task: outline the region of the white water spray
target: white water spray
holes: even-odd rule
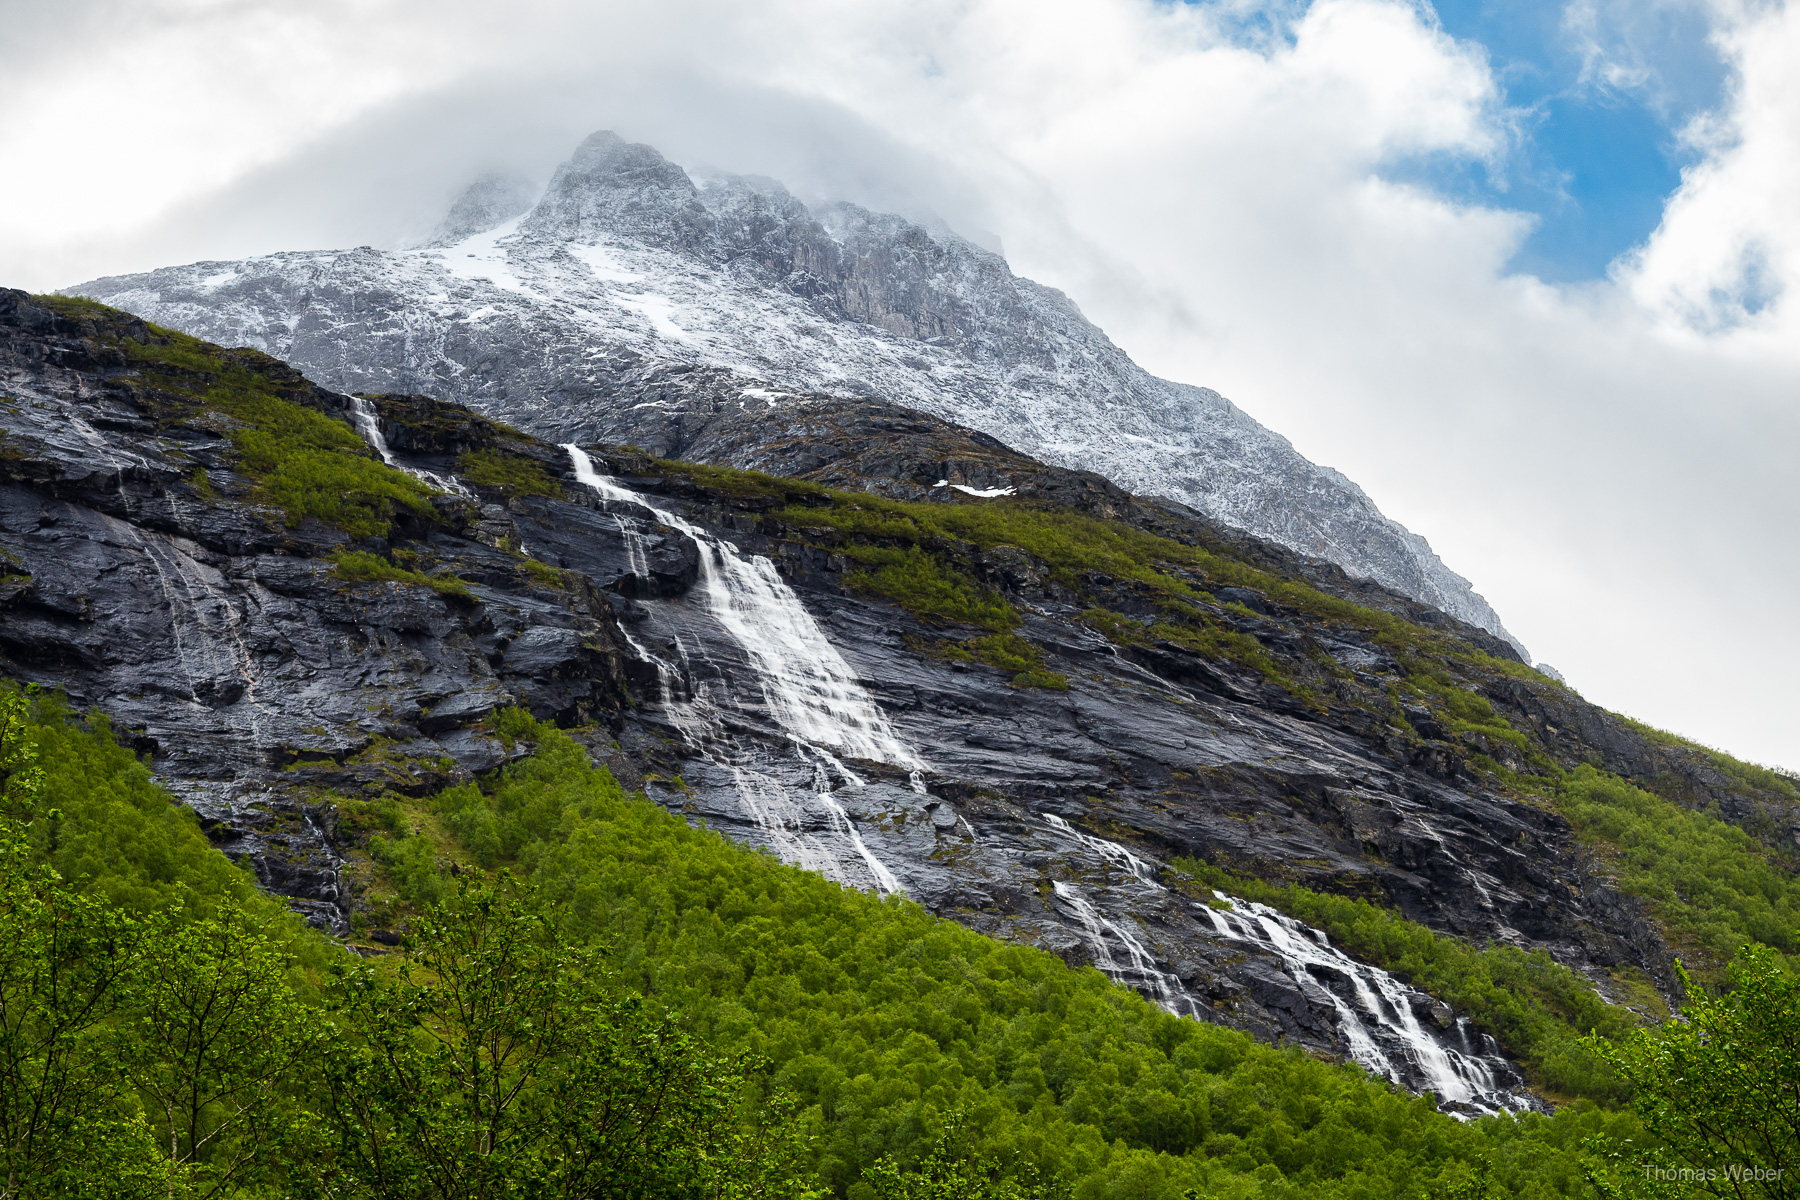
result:
[[[713,617],[740,643],[756,669],[771,715],[793,739],[834,748],[854,757],[919,771],[924,765],[910,747],[895,735],[882,711],[766,556],[743,554],[734,546],[597,473],[585,452],[566,444],[578,480],[605,498],[646,508],[659,522],[690,537],[700,549],[700,593]],[[641,544],[634,552],[627,537],[628,554],[642,554]]]
[[[402,471],[440,491],[465,497],[473,495],[468,488],[452,477],[447,477],[425,470],[408,467],[398,462],[390,450],[380,429],[377,414],[372,402],[364,397],[350,396],[350,417],[360,435],[378,454],[385,465]]]
[[[1501,1088],[1488,1064],[1479,1055],[1448,1048],[1424,1029],[1414,1011],[1411,990],[1387,973],[1355,959],[1330,944],[1328,936],[1266,906],[1215,893],[1215,898],[1230,907],[1223,909],[1205,906],[1217,932],[1231,940],[1255,944],[1283,959],[1296,979],[1342,978],[1348,981],[1356,1004],[1350,1004],[1329,986],[1321,985],[1337,1007],[1340,1027],[1356,1061],[1372,1072],[1398,1083],[1407,1082],[1392,1056],[1378,1044],[1378,1035],[1398,1043],[1397,1049],[1439,1100],[1456,1102],[1484,1112],[1518,1111],[1526,1106],[1519,1097]],[[1458,1021],[1459,1039],[1473,1052],[1465,1023]]]
[[[1441,1099],[1489,1113],[1526,1108],[1520,1097],[1501,1088],[1484,1057],[1498,1049],[1476,1050],[1465,1017],[1455,1027],[1463,1051],[1447,1047],[1423,1028],[1414,1010],[1412,990],[1387,973],[1355,959],[1332,946],[1327,935],[1273,909],[1214,892],[1228,910],[1203,906],[1216,931],[1229,940],[1252,943],[1282,960],[1295,980],[1311,982],[1329,997],[1352,1058],[1370,1072],[1404,1085],[1411,1082],[1394,1059],[1396,1054],[1412,1067],[1412,1074]],[[1071,885],[1056,882],[1053,890],[1073,908],[1101,970],[1123,983],[1140,977],[1163,1006],[1180,1013],[1173,1000],[1185,1001],[1192,1016],[1198,1006],[1123,929],[1099,916]],[[1054,814],[1041,814],[1047,824],[1154,890],[1163,891],[1149,863],[1120,844],[1082,832]],[[1116,961],[1105,942],[1108,931],[1125,947],[1129,963]],[[1319,978],[1347,980],[1354,1004]]]
[[[1152,868],[1146,862],[1121,844],[1089,835],[1075,828],[1062,818],[1054,814],[1041,814],[1046,822],[1063,834],[1076,840],[1109,862],[1121,868],[1134,879],[1157,887]]]
[[[1136,988],[1148,988],[1159,1005],[1175,1015],[1196,1016],[1199,1005],[1181,986],[1179,981],[1160,971],[1154,958],[1139,940],[1118,923],[1102,916],[1074,885],[1060,881],[1052,881],[1053,894],[1071,908],[1082,928],[1083,938],[1093,955],[1095,966],[1115,981]],[[1126,960],[1123,964],[1114,957],[1108,941],[1109,933],[1124,951]]]
[[[832,771],[845,787],[862,788],[866,782],[831,752],[901,767],[912,773],[915,792],[923,788],[920,759],[892,730],[878,706],[767,557],[745,555],[733,545],[594,471],[590,458],[574,444],[565,445],[577,480],[607,500],[630,504],[692,539],[700,551],[698,595],[710,616],[742,647],[756,675],[765,706],[803,761],[813,764],[812,808],[823,813],[826,825],[848,845],[882,893],[903,890],[896,876],[869,848],[831,786]],[[731,773],[741,805],[785,860],[842,880],[844,861],[804,827],[812,810],[777,779],[749,765],[705,687],[688,687],[685,672],[626,635],[635,653],[657,669],[663,707],[691,750]],[[632,516],[614,513],[632,572],[647,576],[647,535]],[[690,698],[677,698],[678,685]]]

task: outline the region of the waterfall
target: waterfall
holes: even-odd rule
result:
[[[1370,1072],[1407,1087],[1419,1084],[1445,1101],[1487,1114],[1527,1108],[1525,1100],[1501,1087],[1488,1060],[1500,1056],[1492,1042],[1478,1052],[1470,1036],[1467,1017],[1456,1023],[1457,1050],[1425,1029],[1415,1013],[1414,998],[1425,998],[1386,972],[1359,961],[1332,946],[1327,935],[1273,909],[1214,892],[1226,910],[1202,905],[1216,932],[1231,941],[1251,943],[1281,959],[1294,979],[1314,984],[1330,999],[1351,1058]],[[1101,917],[1072,885],[1055,882],[1052,889],[1073,910],[1100,969],[1122,983],[1141,979],[1159,1003],[1180,1015],[1177,1000],[1187,1005],[1187,1015],[1196,1015],[1198,1006],[1120,926]],[[1060,816],[1040,814],[1047,825],[1125,871],[1135,881],[1161,892],[1151,864],[1124,846],[1077,830]],[[1125,948],[1128,963],[1114,959],[1105,937],[1109,932]],[[1342,980],[1352,995],[1346,1000],[1329,981]]]
[[[1135,880],[1157,887],[1152,869],[1145,861],[1120,844],[1086,834],[1076,829],[1060,816],[1046,813],[1041,815],[1046,822],[1063,834],[1076,840],[1108,861],[1120,867]]]
[[[690,537],[700,549],[700,593],[711,614],[743,648],[756,669],[771,715],[792,738],[833,747],[851,756],[916,771],[924,766],[913,751],[893,732],[882,711],[766,556],[742,554],[736,547],[595,472],[588,456],[573,444],[566,445],[578,480],[606,499],[627,503],[649,511],[659,522]]]
[[[661,707],[692,753],[730,773],[741,807],[783,859],[845,883],[861,872],[882,893],[904,890],[896,875],[869,847],[836,794],[837,788],[862,789],[867,783],[832,752],[911,771],[914,791],[922,790],[920,758],[894,733],[879,707],[767,557],[746,555],[735,546],[598,473],[583,450],[565,444],[577,479],[605,500],[633,506],[693,540],[699,550],[699,580],[695,593],[706,613],[743,650],[768,713],[785,734],[797,759],[811,766],[812,790],[792,789],[754,763],[754,755],[735,739],[708,687],[691,680],[692,671],[670,662],[627,634],[633,653],[657,669]],[[608,512],[619,528],[632,571],[647,575],[646,537],[634,516]],[[807,826],[820,823],[849,853],[840,853]]]
[[[1181,986],[1179,982],[1159,969],[1154,958],[1137,939],[1122,926],[1102,916],[1074,885],[1060,881],[1052,881],[1053,894],[1071,908],[1082,928],[1083,938],[1094,957],[1095,966],[1115,981],[1140,991],[1147,988],[1161,1007],[1178,1016],[1196,1016],[1200,1006]],[[1128,962],[1120,963],[1113,956],[1107,940],[1108,933],[1123,948]]]
[[[1075,885],[1053,880],[1053,893],[1072,910],[1083,931],[1083,938],[1094,957],[1095,965],[1114,980],[1141,992],[1147,991],[1158,1004],[1176,1015],[1197,1016],[1200,1006],[1175,977],[1160,970],[1153,955],[1121,925],[1101,916]],[[1157,893],[1167,890],[1155,881],[1153,866],[1119,843],[1085,834],[1058,815],[1039,814],[1051,829],[1098,855],[1104,861],[1123,870],[1131,880]],[[1113,957],[1107,941],[1108,933],[1123,948],[1127,961],[1122,964]]]
[[[427,470],[411,468],[400,463],[391,452],[381,431],[373,402],[360,396],[350,396],[350,419],[362,437],[378,454],[385,465],[404,472],[440,491],[466,497],[473,495],[467,488],[453,477],[446,477]]]
[[[1464,1050],[1447,1047],[1421,1025],[1414,1010],[1413,997],[1420,995],[1386,972],[1358,961],[1332,945],[1326,935],[1264,905],[1245,901],[1215,891],[1214,897],[1228,908],[1204,907],[1218,933],[1227,939],[1254,944],[1282,959],[1296,979],[1318,982],[1337,1007],[1340,1026],[1355,1060],[1370,1071],[1403,1085],[1411,1082],[1380,1041],[1389,1041],[1427,1089],[1444,1101],[1455,1102],[1487,1114],[1526,1108],[1525,1100],[1501,1087],[1483,1054],[1475,1054],[1464,1017],[1455,1026]],[[1356,1002],[1353,1006],[1319,977],[1346,980]]]
[[[107,516],[107,523],[129,535],[143,552],[169,609],[171,644],[191,704],[201,705],[199,683],[206,682],[209,692],[219,676],[234,675],[242,682],[249,709],[243,713],[251,745],[261,750],[265,743],[258,714],[269,715],[257,696],[257,665],[242,635],[242,621],[229,593],[213,578],[217,573],[199,563],[183,549],[180,541]],[[193,645],[185,630],[199,631],[201,643]]]

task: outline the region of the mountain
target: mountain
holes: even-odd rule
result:
[[[905,895],[980,932],[1092,964],[1174,1012],[1349,1060],[1465,1114],[1541,1104],[1526,1087],[1589,1095],[1573,1040],[1609,1002],[1650,1013],[1675,994],[1672,941],[1696,969],[1716,973],[1742,928],[1790,951],[1800,794],[1787,781],[1631,725],[1509,657],[1507,644],[1417,602],[1098,477],[1037,462],[968,429],[876,401],[818,400],[788,465],[837,485],[683,463],[608,444],[557,446],[427,396],[334,394],[257,350],[224,350],[89,302],[0,294],[0,674],[64,691],[75,706],[105,715],[223,846],[325,928],[375,949],[392,934],[396,862],[371,838],[370,813],[418,812],[525,752],[504,721],[514,707],[565,728],[622,782],[678,814],[857,889]],[[1407,932],[1394,944],[1333,924],[1330,896],[1377,900]],[[926,487],[901,500],[922,463],[1012,478],[1009,486]],[[1468,987],[1391,949],[1416,944],[1510,983]],[[415,868],[433,877],[473,853],[448,842]]]
[[[533,205],[519,180],[484,177],[457,203],[428,247],[405,251],[296,252],[99,279],[67,289],[222,344],[251,346],[290,361],[323,385],[348,392],[422,393],[453,401],[556,442],[605,440],[738,467],[756,466],[753,454],[694,452],[687,427],[728,409],[755,410],[766,436],[785,437],[814,398],[866,398],[907,406],[986,434],[1045,463],[1095,471],[1132,493],[1170,498],[1220,522],[1328,562],[1510,640],[1497,615],[1423,540],[1385,516],[1350,479],[1309,461],[1214,391],[1155,378],[1138,366],[1060,292],[1014,275],[1003,258],[950,233],[842,203],[810,209],[770,179],[723,176],[696,181],[653,149],[600,132],[583,142]]]

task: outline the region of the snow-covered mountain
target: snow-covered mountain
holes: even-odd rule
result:
[[[347,392],[414,392],[458,401],[553,441],[633,440],[635,433],[731,405],[761,408],[773,431],[785,427],[815,394],[880,398],[966,425],[1051,464],[1098,471],[1132,492],[1174,498],[1218,520],[1326,560],[1512,640],[1485,599],[1341,473],[1313,463],[1213,390],[1159,379],[1140,368],[1060,292],[1014,275],[1003,258],[950,233],[843,203],[809,209],[772,179],[692,177],[652,149],[601,131],[584,141],[535,202],[514,180],[478,180],[422,249],[282,253],[235,262],[206,262],[93,281],[67,289],[218,343],[253,346],[296,364],[322,385]]]

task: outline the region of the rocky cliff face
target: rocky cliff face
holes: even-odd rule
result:
[[[1221,522],[1318,558],[1506,638],[1496,613],[1418,537],[1389,520],[1351,480],[1308,461],[1213,390],[1157,379],[1139,368],[1061,293],[1013,275],[1002,258],[954,236],[845,204],[810,210],[770,179],[693,179],[652,149],[600,132],[582,144],[531,210],[517,182],[481,180],[457,206],[429,249],[282,254],[232,263],[212,262],[92,281],[71,290],[224,344],[253,346],[297,364],[312,378],[343,391],[416,392],[451,399],[555,441],[605,439],[647,445],[668,421],[752,408],[773,436],[795,428],[797,395],[885,399],[979,431],[1047,463],[1091,469],[1132,493],[1169,497]],[[720,446],[722,464],[748,465]]]
[[[102,710],[230,852],[250,855],[264,884],[339,931],[352,900],[340,892],[327,789],[376,795],[392,787],[421,794],[501,763],[507,750],[481,726],[501,706],[521,704],[564,720],[592,720],[621,703],[625,661],[607,600],[588,589],[550,585],[522,568],[512,510],[504,494],[442,498],[426,513],[402,516],[389,536],[458,574],[460,594],[403,583],[338,578],[332,557],[352,548],[352,536],[315,518],[290,524],[240,469],[242,454],[229,437],[243,422],[194,397],[231,369],[252,372],[290,402],[347,421],[349,402],[254,352],[222,356],[218,372],[148,372],[122,349],[154,337],[140,322],[121,317],[59,316],[10,291],[0,296],[0,673],[65,689],[76,705]],[[467,417],[463,436],[492,438],[492,426]]]
[[[335,395],[265,356],[181,340],[94,305],[0,295],[0,674],[66,689],[74,701],[108,714],[227,849],[249,855],[267,885],[339,931],[359,901],[337,868],[356,839],[334,819],[341,795],[424,794],[505,761],[493,714],[513,704],[568,726],[626,781],[673,810],[858,888],[904,892],[941,915],[1096,966],[1178,1012],[1346,1057],[1475,1112],[1527,1103],[1512,1067],[1458,1015],[1267,909],[1212,895],[1164,863],[1174,856],[1379,899],[1442,932],[1546,948],[1605,987],[1615,966],[1667,981],[1670,953],[1633,903],[1615,892],[1555,813],[1502,791],[1494,770],[1532,771],[1508,743],[1453,733],[1446,715],[1391,699],[1401,667],[1371,608],[1410,618],[1407,648],[1488,700],[1543,753],[1638,775],[1671,775],[1720,806],[1755,804],[1547,680],[1504,666],[1505,643],[1399,595],[1085,474],[1045,465],[916,411],[826,397],[796,407],[812,423],[790,447],[760,443],[770,465],[894,495],[930,497],[993,522],[1103,520],[1116,538],[1155,535],[1156,577],[1189,581],[1177,614],[1135,574],[1069,570],[1005,540],[917,535],[917,519],[869,523],[875,501],[801,481],[710,471],[611,446],[556,447],[420,395]],[[1018,616],[1009,640],[884,598],[865,567],[924,556]],[[279,425],[313,448],[309,477],[361,481],[298,495],[258,434]],[[730,441],[735,425],[722,419],[684,433]],[[1266,587],[1231,584],[1251,564]]]

